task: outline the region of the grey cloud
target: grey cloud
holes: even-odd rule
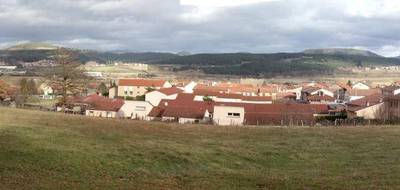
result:
[[[371,16],[364,16],[360,14],[349,14],[347,1],[343,0],[333,1],[323,0],[284,0],[232,7],[221,8],[199,18],[193,17],[184,17],[192,12],[194,7],[182,6],[178,0],[26,0],[0,0],[0,44],[9,44],[21,41],[49,41],[74,47],[90,49],[109,50],[123,49],[137,51],[170,51],[174,52],[183,50],[195,52],[261,52],[300,51],[307,48],[334,47],[361,47],[387,54],[389,49],[399,49],[400,34],[400,26],[395,22],[400,18],[400,14],[393,11],[386,14],[374,11],[376,6],[380,7],[379,1],[369,0],[364,3],[372,7]]]

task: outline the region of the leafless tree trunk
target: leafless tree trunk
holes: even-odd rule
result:
[[[85,74],[85,72],[78,60],[76,54],[72,51],[62,48],[56,51],[55,59],[57,65],[50,70],[46,77],[49,82],[50,87],[52,87],[56,95],[60,96],[59,103],[62,107],[62,111],[64,111],[69,97],[78,95],[85,90],[88,78]]]

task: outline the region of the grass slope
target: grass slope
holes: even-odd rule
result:
[[[400,148],[400,128],[395,127],[377,128],[345,128],[341,129],[327,128],[237,128],[194,126],[89,118],[84,117],[23,110],[0,108],[0,189],[396,189],[400,188]]]

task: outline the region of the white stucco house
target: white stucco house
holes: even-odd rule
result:
[[[245,111],[244,107],[240,107],[226,106],[221,105],[219,106],[214,106],[213,121],[216,125],[227,126],[240,126],[244,124]]]
[[[371,89],[367,84],[360,82],[358,82],[352,85],[352,89],[364,90],[368,90]]]
[[[160,100],[175,100],[178,94],[184,91],[183,90],[175,87],[173,87],[171,88],[164,88],[150,92],[146,93],[145,97],[145,101],[149,102],[151,105],[156,106],[162,101]]]
[[[149,102],[145,101],[125,101],[124,105],[121,108],[118,112],[118,117],[123,118],[127,118],[141,120],[149,120],[148,115],[152,109],[153,107]]]

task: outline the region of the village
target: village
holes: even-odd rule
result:
[[[265,126],[269,125],[280,126],[305,126],[351,124],[369,123],[378,121],[383,123],[394,122],[400,117],[399,103],[400,99],[400,85],[396,82],[390,85],[372,87],[363,82],[354,82],[350,81],[331,84],[319,82],[307,82],[296,84],[285,83],[281,84],[265,84],[257,85],[229,82],[203,81],[199,82],[187,80],[171,80],[136,78],[120,78],[105,84],[89,83],[84,93],[69,95],[65,104],[60,105],[57,100],[60,88],[43,83],[38,86],[38,98],[46,100],[52,100],[53,103],[48,110],[73,114],[79,114],[91,117],[96,117],[152,121],[173,122],[184,124],[203,124],[227,126],[247,126],[252,125]],[[25,108],[34,108],[36,107],[26,103]],[[3,99],[3,104],[8,101],[12,99]],[[10,102],[8,105],[13,106]]]

